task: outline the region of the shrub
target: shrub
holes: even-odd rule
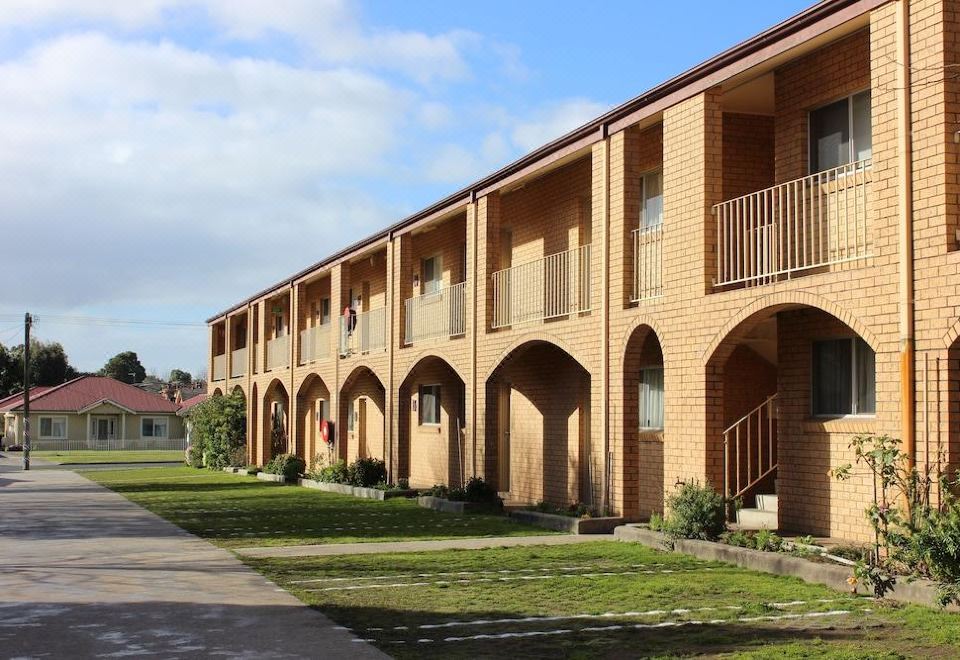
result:
[[[296,455],[284,453],[273,457],[264,467],[264,472],[271,474],[284,475],[287,479],[294,480],[302,473],[305,468],[305,461]]]
[[[252,465],[246,465],[246,470],[248,475],[254,475],[258,474],[261,470],[260,466]]]
[[[723,497],[708,485],[702,486],[695,481],[682,484],[666,501],[671,512],[665,521],[665,531],[675,538],[683,538],[709,540],[717,539],[726,529],[726,503]]]
[[[763,551],[778,552],[783,548],[783,539],[773,532],[767,529],[761,529],[756,532],[754,536],[754,545],[755,549]]]
[[[478,503],[502,504],[502,501],[497,492],[496,489],[479,477],[471,477],[467,482],[463,489],[464,495],[464,501]]]
[[[316,465],[310,473],[310,478],[321,482],[341,484],[349,484],[350,480],[349,473],[346,462],[342,460],[337,460],[332,463],[321,467]]]
[[[384,461],[373,458],[360,458],[348,466],[349,483],[355,486],[364,487],[373,487],[382,482],[386,482],[387,477],[386,468]]]
[[[190,410],[189,421],[192,427],[188,463],[194,467],[206,467],[218,470],[224,467],[242,465],[245,460],[246,432],[246,404],[244,396],[237,391],[229,395],[210,397],[198,404]]]
[[[663,531],[665,530],[663,517],[659,513],[655,512],[651,512],[648,523],[650,530],[655,531]]]
[[[420,491],[420,495],[440,498],[445,499],[449,499],[450,491],[446,485],[438,484],[428,489]]]

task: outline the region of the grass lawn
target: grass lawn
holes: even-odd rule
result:
[[[134,450],[112,451],[108,450],[98,451],[63,451],[51,450],[37,451],[33,450],[30,456],[60,464],[109,463],[165,462],[183,462],[184,452],[180,450]]]
[[[582,545],[290,559],[246,559],[247,563],[325,614],[393,656],[414,658],[431,657],[684,657],[693,655],[758,658],[848,658],[957,657],[960,652],[960,616],[913,606],[894,606],[836,592],[825,587],[677,555],[657,552],[635,544],[600,542]]]
[[[294,486],[288,486],[230,474],[182,467],[86,472],[85,476],[106,486],[183,528],[226,548],[278,545],[440,539],[468,537],[537,535],[551,533],[546,530],[517,523],[503,516],[485,515],[454,515],[421,508],[412,500],[400,498],[383,501],[367,500]]]

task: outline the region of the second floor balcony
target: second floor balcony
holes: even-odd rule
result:
[[[267,370],[289,367],[289,335],[283,335],[267,341]]]
[[[212,380],[217,381],[224,380],[226,377],[226,353],[213,356],[213,369]]]
[[[591,289],[590,284],[591,248],[589,244],[495,272],[492,277],[494,304],[492,328],[496,329],[518,324],[559,318],[591,310]]]
[[[663,235],[662,222],[651,226],[639,228],[632,232],[633,254],[633,290],[631,296],[632,302],[658,297],[662,295],[662,239]]]
[[[386,307],[367,311],[340,318],[340,357],[347,357],[353,355],[362,355],[385,351],[387,336]]]
[[[230,376],[233,378],[244,376],[247,370],[247,351],[246,346],[232,351],[231,356],[231,361]]]
[[[463,335],[466,329],[465,316],[465,281],[452,286],[416,296],[406,300],[405,343],[410,344],[426,340],[452,337]]]
[[[714,206],[717,236],[717,289],[761,285],[816,272],[831,266],[864,259],[870,256],[871,235],[868,220],[871,174],[870,163],[869,159],[843,165],[733,199]]]
[[[330,357],[330,332],[331,324],[327,323],[303,330],[300,334],[300,364],[304,364],[313,361],[326,359]]]

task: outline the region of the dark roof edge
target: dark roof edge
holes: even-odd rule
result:
[[[635,112],[642,107],[679,90],[766,46],[769,42],[782,39],[824,18],[860,3],[868,11],[890,0],[823,0],[816,4],[670,79],[625,102],[585,124],[540,147],[466,187],[368,237],[364,238],[276,283],[207,319],[208,324],[222,319],[231,313],[268,294],[290,285],[310,272],[320,269],[389,236],[398,230],[425,217],[443,210],[467,197],[471,198],[476,191],[486,188],[563,148],[594,133],[601,139],[609,125]]]

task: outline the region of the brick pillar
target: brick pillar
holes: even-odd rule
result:
[[[349,302],[350,272],[350,264],[345,261],[334,266],[331,271],[331,287],[330,291],[332,326],[331,339],[332,343],[334,366],[334,381],[330,389],[330,415],[335,421],[335,456],[344,457],[342,450],[347,428],[345,409],[341,405],[341,391],[343,375],[340,368],[340,344],[342,311]]]
[[[476,335],[478,344],[489,330],[492,321],[493,301],[492,275],[499,267],[501,204],[499,193],[493,192],[476,201],[476,276],[474,310],[476,321]],[[488,455],[488,433],[495,433],[495,429],[488,429],[486,415],[487,401],[485,364],[478,357],[473,383],[476,426],[474,451],[471,455],[472,462],[465,471],[468,476],[483,476],[486,481],[496,482],[495,455]],[[497,443],[491,442],[494,449]]]
[[[483,445],[482,437],[477,434],[478,426],[477,393],[482,384],[477,383],[477,349],[481,330],[478,326],[479,310],[477,309],[479,276],[477,272],[477,203],[469,203],[466,210],[465,235],[466,241],[465,248],[466,254],[464,278],[467,283],[464,289],[465,337],[470,343],[470,355],[464,385],[466,390],[464,398],[465,404],[464,475],[474,476],[474,460],[481,466],[479,452]]]
[[[398,306],[403,304],[399,296],[397,272],[399,268],[399,261],[396,254],[399,237],[387,242],[385,263],[386,275],[385,297],[387,332],[387,357],[388,367],[386,381],[383,385],[385,389],[384,400],[384,448],[383,455],[388,471],[388,481],[394,481],[396,448],[399,429],[396,418],[396,403],[399,384],[394,381],[396,377],[394,368],[395,352],[401,345],[400,340],[401,331],[399,329],[400,316]]]
[[[289,359],[288,380],[288,409],[287,449],[288,453],[296,453],[296,440],[300,425],[298,403],[295,389],[294,368],[298,362],[299,352],[300,297],[299,293],[302,285],[292,284],[289,289],[290,313],[289,327],[290,339],[288,343]]]

